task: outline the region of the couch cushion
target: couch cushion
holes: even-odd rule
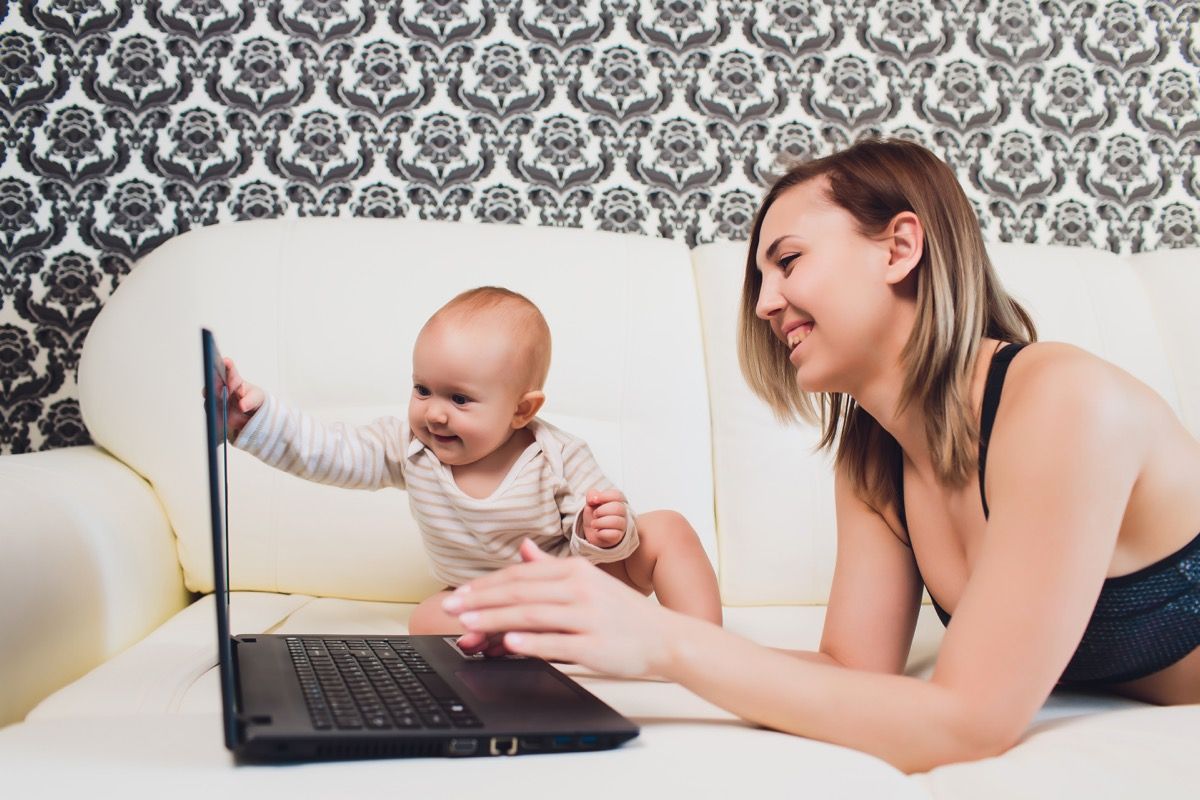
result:
[[[1034,725],[1018,745],[999,757],[940,767],[916,778],[936,798],[948,798],[1049,800],[1070,797],[1121,800],[1133,797],[1158,798],[1180,798],[1196,796],[1195,767],[1200,719],[1200,706],[1148,707],[1130,702],[1125,709],[1114,703],[1109,713],[1073,715],[1065,713]]]
[[[175,529],[186,585],[205,592],[212,587],[198,328],[208,325],[248,378],[326,420],[364,422],[381,413],[404,415],[411,388],[410,350],[417,331],[434,310],[462,289],[498,282],[528,295],[546,315],[555,339],[545,418],[588,440],[603,468],[639,511],[671,507],[687,515],[715,559],[708,410],[698,314],[687,249],[679,242],[644,237],[548,228],[360,219],[242,222],[194,230],[159,247],[126,276],[89,332],[80,367],[81,408],[93,438],[152,482]],[[231,456],[231,563],[233,588],[413,602],[436,590],[403,491],[353,492],[314,485],[265,467],[236,451]]]
[[[572,796],[592,796],[615,773],[627,782],[641,773],[668,777],[675,790],[699,797],[727,797],[733,794],[775,795],[801,784],[806,794],[860,797],[918,797],[930,789],[937,796],[974,797],[992,785],[1018,786],[1002,772],[1005,758],[942,768],[912,781],[874,757],[810,740],[755,728],[676,684],[651,679],[631,680],[598,676],[574,665],[563,669],[642,727],[642,737],[611,754],[573,754],[544,759],[451,762],[435,759],[343,764],[313,764],[285,769],[244,767],[234,770],[221,742],[211,594],[179,613],[144,640],[43,702],[23,723],[0,730],[0,766],[9,787],[37,784],[46,795],[81,787],[99,770],[129,786],[148,789],[169,776],[175,786],[223,786],[239,796],[250,792],[327,797],[333,787],[403,780],[409,790],[454,780],[521,781],[525,795],[556,780],[570,781]],[[1194,714],[1176,719],[1173,709],[1150,709],[1131,731],[1121,732],[1122,711],[1141,704],[1100,696],[1056,693],[1043,708],[1022,745],[1012,751],[1021,779],[1057,787],[1103,750],[1105,731],[1115,731],[1143,754],[1120,763],[1139,763],[1152,745],[1166,754],[1174,776],[1180,775],[1177,757],[1195,726]],[[413,605],[239,592],[232,596],[232,625],[237,632],[384,634],[403,632]],[[728,608],[728,628],[768,645],[811,649],[818,642],[824,609],[820,606]],[[941,628],[931,613],[922,613],[911,669],[927,665]],[[1118,784],[1127,790],[1134,775],[1131,770]],[[1155,714],[1163,712],[1165,725],[1156,729]]]
[[[1174,409],[1179,410],[1179,397],[1163,340],[1147,292],[1127,259],[1107,251],[1084,248],[1004,243],[987,246],[1004,287],[1030,312],[1037,326],[1040,340],[1066,342],[1080,347],[1124,369],[1159,393]]]
[[[105,784],[119,797],[211,800],[219,797],[298,800],[338,798],[360,795],[408,798],[449,798],[483,796],[498,798],[551,798],[565,796],[577,800],[610,800],[621,797],[674,796],[698,800],[754,797],[887,798],[891,800],[928,800],[924,789],[885,762],[852,750],[719,719],[700,726],[670,718],[639,718],[641,736],[613,751],[496,758],[449,759],[435,758],[313,763],[283,766],[235,765],[222,744],[219,717],[212,713],[35,721],[0,729],[0,766],[7,790],[17,797],[92,797]]]
[[[206,713],[219,706],[213,598],[211,593],[176,614],[144,639],[47,698],[30,712],[27,719],[187,712]],[[234,592],[231,596],[231,628],[237,633],[335,633],[351,635],[397,635],[407,633],[408,618],[416,604],[379,602],[255,592]],[[824,605],[726,608],[725,628],[771,647],[815,650],[819,645],[825,609]],[[924,609],[919,620],[909,663],[911,672],[922,670],[932,663],[943,629],[930,609]],[[685,692],[673,701],[668,697],[657,712],[680,715],[695,699]],[[619,695],[632,681],[615,681],[611,690]]]
[[[752,395],[741,376],[736,357],[736,327],[747,245],[743,242],[720,242],[697,247],[692,254],[699,294],[712,409],[717,528],[720,545],[722,594],[726,604],[816,603],[828,599],[835,557],[835,518],[830,454],[813,451],[820,434],[813,425],[779,423],[763,403]],[[1180,408],[1176,384],[1147,293],[1127,261],[1112,253],[1088,249],[995,243],[988,248],[1003,284],[1034,318],[1041,339],[1064,341],[1083,347],[1129,371],[1164,396],[1173,407]],[[1177,313],[1176,327],[1195,325]]]
[[[342,796],[348,786],[369,787],[401,781],[414,796],[442,796],[449,782],[521,784],[523,796],[544,796],[551,786],[569,786],[572,797],[611,797],[617,786],[604,781],[619,774],[623,792],[630,782],[668,774],[675,790],[703,797],[726,797],[745,790],[774,795],[801,779],[806,789],[825,795],[924,797],[924,792],[886,762],[852,750],[756,728],[673,683],[650,679],[630,680],[597,676],[577,666],[564,666],[582,685],[640,724],[642,736],[611,754],[570,754],[544,759],[446,761],[438,759],[306,765],[298,768],[231,767],[231,759],[222,746],[219,721],[220,692],[215,660],[213,595],[208,595],[175,616],[144,640],[41,703],[24,722],[0,731],[0,766],[10,787],[36,784],[49,796],[83,784],[96,769],[135,787],[151,786],[168,771],[174,785],[225,786],[238,797],[262,786],[267,796]],[[413,605],[235,591],[231,599],[231,625],[236,632],[383,634],[403,633]],[[736,609],[732,626],[763,632],[785,647],[814,647],[820,630],[822,606],[772,609]],[[48,771],[49,759],[68,768]],[[271,773],[282,783],[266,783]]]
[[[1200,247],[1142,253],[1126,257],[1144,286],[1154,311],[1154,320],[1162,336],[1173,377],[1173,384],[1178,397],[1181,419],[1193,436],[1200,438],[1200,358],[1197,353],[1200,336],[1200,313],[1196,310],[1200,297]]]

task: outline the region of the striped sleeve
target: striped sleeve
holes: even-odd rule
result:
[[[583,536],[582,521],[587,492],[591,490],[604,491],[616,488],[603,473],[587,445],[582,441],[571,437],[565,443],[562,453],[562,466],[565,489],[559,501],[564,536],[568,538],[571,555],[581,556],[593,563],[610,563],[626,559],[637,549],[639,542],[633,509],[626,504],[626,528],[624,537],[614,546],[606,548],[592,544]]]
[[[366,425],[350,426],[340,423],[326,424],[301,411],[290,408],[273,396],[268,395],[262,406],[255,412],[233,444],[267,464],[308,480],[341,487],[374,490],[386,487],[405,488],[405,423],[396,417],[382,417]]]

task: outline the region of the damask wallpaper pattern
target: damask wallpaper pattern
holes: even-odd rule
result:
[[[136,259],[188,228],[237,219],[319,215],[463,219],[648,233],[696,242],[744,237],[758,198],[781,160],[821,155],[871,133],[910,137],[930,146],[958,171],[990,239],[1092,245],[1123,252],[1198,244],[1200,120],[1200,3],[1165,0],[877,0],[470,1],[294,0],[0,0],[0,453],[87,443],[73,383],[82,341],[98,310]]]

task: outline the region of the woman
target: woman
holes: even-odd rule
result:
[[[754,723],[867,751],[909,772],[992,755],[1013,745],[1058,682],[1101,687],[1156,703],[1200,702],[1200,448],[1161,398],[1126,372],[1070,345],[1036,342],[1032,321],[997,283],[969,201],[947,166],[918,144],[871,141],[791,170],[771,188],[754,222],[744,285],[740,339],[742,368],[751,386],[781,415],[823,420],[825,446],[836,446],[837,563],[820,650],[809,654],[776,652],[705,623],[644,605],[640,596],[584,563],[545,558],[526,543],[523,563],[472,583],[447,601],[469,631],[463,645],[571,661],[618,675],[662,675]],[[924,585],[948,627],[931,680],[903,675]]]

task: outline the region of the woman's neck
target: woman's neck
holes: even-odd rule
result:
[[[911,403],[901,411],[897,411],[906,374],[901,359],[897,357],[883,370],[851,394],[857,403],[879,423],[899,444],[905,457],[921,475],[932,475],[934,471],[932,454],[927,440],[924,409],[916,403]],[[989,365],[999,341],[986,338],[981,341],[976,354],[968,396],[973,414],[977,417]]]

